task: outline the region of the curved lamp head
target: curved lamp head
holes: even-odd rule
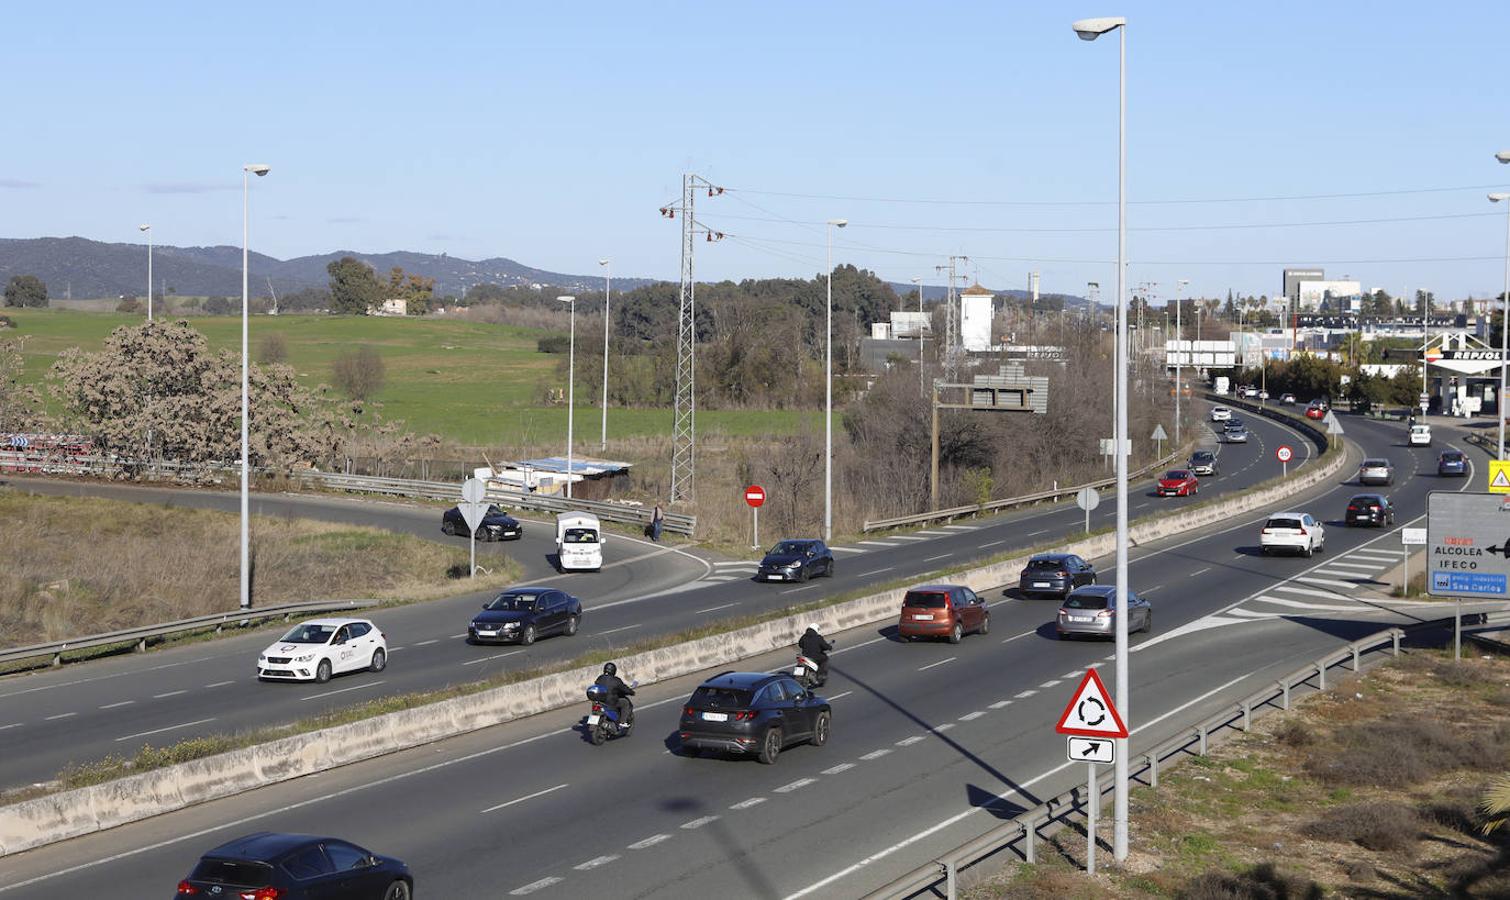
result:
[[[1497,192],[1488,194],[1488,199],[1492,202],[1510,201],[1510,193],[1501,193]]]
[[[612,260],[608,258],[598,259],[598,264],[602,266],[608,265]]]
[[[1496,159],[1503,164],[1510,164],[1510,150],[1504,150],[1506,151],[1501,151],[1495,154]]]
[[[832,219],[827,221],[827,225],[835,226],[839,228],[845,227],[848,224],[846,219]]]
[[[563,295],[556,298],[559,302],[569,303],[574,303],[576,297],[571,295]]]
[[[265,176],[270,170],[270,166],[265,164],[249,164],[244,166],[244,171],[250,172],[259,176]]]
[[[1082,40],[1091,41],[1108,32],[1126,25],[1126,17],[1098,17],[1079,20],[1073,23],[1072,28]]]
[[[139,231],[146,232],[150,231],[152,227],[150,224],[143,224],[139,226]]]

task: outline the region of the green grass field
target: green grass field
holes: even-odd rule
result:
[[[402,420],[411,432],[437,434],[454,443],[471,446],[547,446],[565,442],[567,413],[564,407],[540,406],[541,384],[553,378],[558,356],[537,352],[536,341],[545,333],[523,328],[451,320],[288,315],[253,317],[250,325],[252,356],[257,359],[259,339],[274,332],[284,335],[290,364],[307,387],[331,383],[334,358],[357,345],[368,344],[381,352],[386,366],[386,386],[377,396],[383,418]],[[142,323],[142,315],[26,309],[5,309],[18,328],[3,335],[27,337],[24,380],[40,383],[59,353],[73,346],[95,351],[115,327]],[[700,433],[720,431],[734,436],[787,433],[822,422],[820,411],[709,410],[697,413]],[[670,435],[673,413],[670,409],[609,409],[610,456],[614,438]],[[186,319],[204,334],[212,348],[239,348],[240,317],[193,316]],[[598,397],[578,392],[575,428],[579,446],[595,445],[601,422]],[[579,357],[579,365],[595,358],[590,354]]]

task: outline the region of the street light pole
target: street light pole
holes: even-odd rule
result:
[[[611,279],[611,259],[599,259],[599,264],[605,267],[604,331],[603,377],[602,382],[602,427],[599,450],[606,453],[606,432],[608,404],[609,335],[610,317]]]
[[[249,173],[264,177],[270,170],[270,166],[263,164],[243,165],[243,254],[241,351],[240,496],[240,608],[247,609],[251,608],[249,551],[249,363],[248,359],[249,303],[248,274],[249,268]]]
[[[834,219],[826,222],[827,250],[826,349],[825,456],[824,527],[824,542],[832,541],[832,468],[833,460],[832,437],[832,388],[833,384],[832,355],[833,332],[832,327],[832,236],[834,227],[844,228],[848,220]]]
[[[153,316],[153,306],[152,287],[153,283],[152,268],[153,243],[152,238],[152,226],[148,224],[141,224],[138,229],[146,234],[148,245],[148,256],[147,279],[148,284],[147,301],[147,321],[151,323]]]
[[[568,303],[570,308],[568,398],[567,470],[566,487],[566,498],[571,499],[574,476],[574,459],[573,455],[574,437],[573,431],[574,417],[574,350],[575,328],[575,296],[565,295],[557,297],[558,301]]]
[[[1175,410],[1174,433],[1174,447],[1179,448],[1181,439],[1181,404],[1183,389],[1179,351],[1177,339],[1176,359]],[[1176,283],[1176,296],[1177,318],[1178,322],[1182,288],[1189,283],[1189,279],[1178,279]]]
[[[1505,439],[1505,422],[1506,364],[1507,350],[1510,350],[1510,215],[1507,215],[1507,239],[1505,265],[1504,293],[1502,297],[1502,332],[1500,384],[1496,404],[1497,416],[1499,420],[1497,451],[1496,458],[1501,460],[1505,459],[1506,444]],[[1493,202],[1510,201],[1510,193],[1491,193],[1488,198]],[[1500,155],[1505,158],[1501,160],[1510,162],[1510,150]]]
[[[925,357],[923,327],[924,308],[922,278],[911,278],[912,283],[917,286],[919,311],[920,317],[918,325],[919,358],[918,356],[920,388],[920,395],[926,395],[926,381],[924,371],[925,367],[924,363]]]
[[[1119,32],[1118,238],[1116,351],[1115,355],[1117,420],[1114,447],[1116,458],[1116,579],[1114,620],[1116,683],[1114,702],[1118,705],[1124,724],[1130,724],[1129,701],[1127,607],[1128,581],[1128,458],[1126,453],[1128,428],[1127,365],[1127,316],[1125,296],[1126,240],[1126,20],[1123,16],[1079,20],[1072,27],[1081,39],[1091,41],[1112,30]],[[1118,740],[1114,780],[1114,859],[1121,863],[1128,855],[1128,767],[1127,740]]]

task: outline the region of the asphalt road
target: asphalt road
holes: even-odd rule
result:
[[[585,610],[579,635],[544,639],[531,647],[465,645],[465,623],[486,597],[482,593],[377,611],[371,616],[388,637],[391,659],[385,672],[348,674],[323,685],[256,682],[253,669],[257,653],[277,636],[270,630],[0,680],[0,789],[51,780],[68,765],[133,753],[144,744],[162,746],[197,735],[235,731],[284,722],[392,694],[431,689],[570,658],[593,649],[620,647],[644,638],[897,579],[917,577],[951,566],[1081,531],[1084,513],[1068,505],[1024,511],[987,520],[865,540],[836,550],[837,576],[794,585],[751,583],[752,562],[706,562],[678,551],[619,536],[611,536],[604,572],[528,579],[554,583],[582,597]],[[1313,446],[1273,422],[1248,415],[1253,437],[1247,445],[1219,445],[1219,477],[1203,479],[1201,500],[1278,475],[1273,448],[1284,441],[1298,452],[1290,471],[1308,463]],[[325,497],[275,496],[257,498],[269,515],[351,516],[353,520],[438,538],[438,510]],[[520,555],[537,573],[551,545],[540,538],[549,526],[527,523]],[[1132,516],[1192,502],[1185,498],[1156,498],[1145,488],[1132,498]],[[234,503],[235,496],[170,491],[172,503]],[[1115,506],[1108,499],[1092,517],[1093,528],[1111,524]],[[103,486],[108,491],[144,490]]]
[[[834,731],[828,747],[792,747],[770,768],[753,762],[672,755],[679,706],[704,673],[642,690],[636,736],[595,748],[577,730],[583,708],[559,711],[8,858],[0,879],[0,894],[18,897],[149,895],[170,888],[204,849],[239,833],[261,829],[334,833],[409,862],[421,896],[856,897],[1084,778],[1084,767],[1067,763],[1052,724],[1086,666],[1110,666],[1109,643],[1054,641],[1051,602],[1023,601],[993,592],[992,631],[959,644],[897,642],[889,626],[842,633],[826,693],[835,707]],[[1134,752],[1342,642],[1389,624],[1441,617],[1445,605],[1370,601],[1357,593],[1400,559],[1397,530],[1346,529],[1335,521],[1357,486],[1337,479],[1285,504],[1327,520],[1327,550],[1314,559],[1261,557],[1255,545],[1264,514],[1238,517],[1222,527],[1136,548],[1131,583],[1154,602],[1155,630],[1133,638],[1131,719]],[[1365,452],[1394,458],[1401,478],[1392,491],[1402,525],[1423,514],[1428,491],[1468,489],[1468,479],[1437,479],[1432,463],[1438,449],[1401,447],[1402,426],[1343,418]],[[742,666],[763,671],[790,665],[790,654],[772,654]]]

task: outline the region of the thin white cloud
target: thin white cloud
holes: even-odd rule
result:
[[[23,190],[34,189],[40,187],[40,183],[33,181],[23,179],[9,178],[0,178],[0,188]]]
[[[230,183],[206,182],[157,182],[144,185],[144,189],[147,193],[156,194],[199,194],[237,190],[237,185]]]

